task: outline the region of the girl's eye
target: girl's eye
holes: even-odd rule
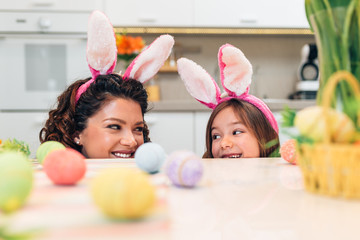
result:
[[[236,129],[233,133],[233,135],[237,135],[243,133],[243,131],[237,130]]]
[[[110,124],[112,125],[109,125],[106,127],[114,130],[118,130],[121,129],[120,125],[114,124]]]
[[[215,140],[219,138],[220,138],[220,136],[216,134],[215,133],[212,137],[213,140]]]

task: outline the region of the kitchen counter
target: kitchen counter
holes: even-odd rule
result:
[[[218,240],[223,239],[285,239],[289,240],[312,239],[359,239],[360,231],[356,220],[360,214],[360,201],[310,194],[303,189],[302,175],[299,168],[286,162],[280,158],[258,158],[256,159],[203,159],[204,169],[203,178],[196,188],[188,189],[174,187],[162,172],[149,176],[157,191],[157,201],[153,212],[147,217],[138,221],[112,221],[106,218],[95,205],[92,200],[89,187],[92,179],[104,168],[117,167],[137,168],[133,160],[87,160],[87,172],[85,178],[74,186],[59,186],[53,185],[38,165],[36,171],[33,191],[25,206],[9,218],[9,225],[13,231],[37,230],[35,239],[90,239],[202,239]]]
[[[210,109],[195,100],[173,100],[169,101],[150,102],[149,106],[154,112],[159,111],[159,112],[164,111],[210,111]],[[265,99],[263,100],[272,111],[279,111],[283,110],[286,105],[290,108],[295,110],[299,110],[309,106],[315,105],[316,104],[315,100],[299,100],[277,99]]]

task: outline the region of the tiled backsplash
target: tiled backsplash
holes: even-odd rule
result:
[[[212,75],[216,81],[219,81],[219,74],[217,58],[218,49],[222,44],[229,43],[242,50],[253,66],[253,82],[250,91],[253,94],[261,98],[272,98],[281,99],[288,98],[288,95],[294,92],[297,79],[297,73],[301,60],[300,56],[301,48],[306,44],[315,42],[314,36],[305,35],[242,35],[232,36],[196,35],[182,35],[178,36],[174,35],[176,43],[181,48],[186,49],[181,55],[196,62]],[[160,85],[161,99],[164,100],[191,99],[177,73],[160,73],[156,82]],[[157,36],[148,35],[143,36],[148,44]]]

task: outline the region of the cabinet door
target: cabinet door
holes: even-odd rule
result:
[[[149,126],[150,132],[150,137],[152,142],[160,144],[165,150],[168,155],[173,151],[178,150],[187,150],[194,151],[194,141],[193,112],[169,112],[167,113],[149,113],[145,114],[145,120]]]
[[[198,27],[234,27],[257,28],[308,28],[308,26],[305,14],[304,0],[275,0],[271,1],[265,0],[254,0],[250,1],[246,0],[225,0],[221,1],[211,0],[195,0],[194,24]]]
[[[104,10],[107,15],[114,26],[121,26],[119,27],[128,26],[174,26],[178,27],[185,26],[192,26],[193,22],[193,0],[184,0],[177,2],[165,0],[154,0],[150,1],[138,0],[127,1],[111,0],[104,0]]]
[[[12,113],[8,112],[2,113],[0,111],[0,139],[4,140],[9,138],[13,139],[14,138],[25,142],[29,145],[31,153],[30,157],[34,159],[36,155],[36,151],[40,144],[39,137],[39,133],[45,122],[48,116],[48,113],[32,113],[16,112]]]
[[[0,5],[0,10],[27,10],[32,11],[30,10],[63,11],[83,11],[102,10],[102,0],[17,0],[15,1],[2,1]]]
[[[195,134],[195,150],[196,154],[200,156],[201,158],[204,153],[206,148],[206,128],[208,120],[211,114],[211,111],[208,111],[204,112],[196,112],[195,115],[195,124],[194,122],[195,128],[194,130]]]

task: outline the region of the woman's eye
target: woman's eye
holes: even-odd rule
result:
[[[138,127],[134,130],[137,132],[143,132],[144,128],[145,127]]]
[[[114,130],[118,130],[121,129],[120,125],[114,124],[110,124],[112,125],[109,125],[106,127]]]

